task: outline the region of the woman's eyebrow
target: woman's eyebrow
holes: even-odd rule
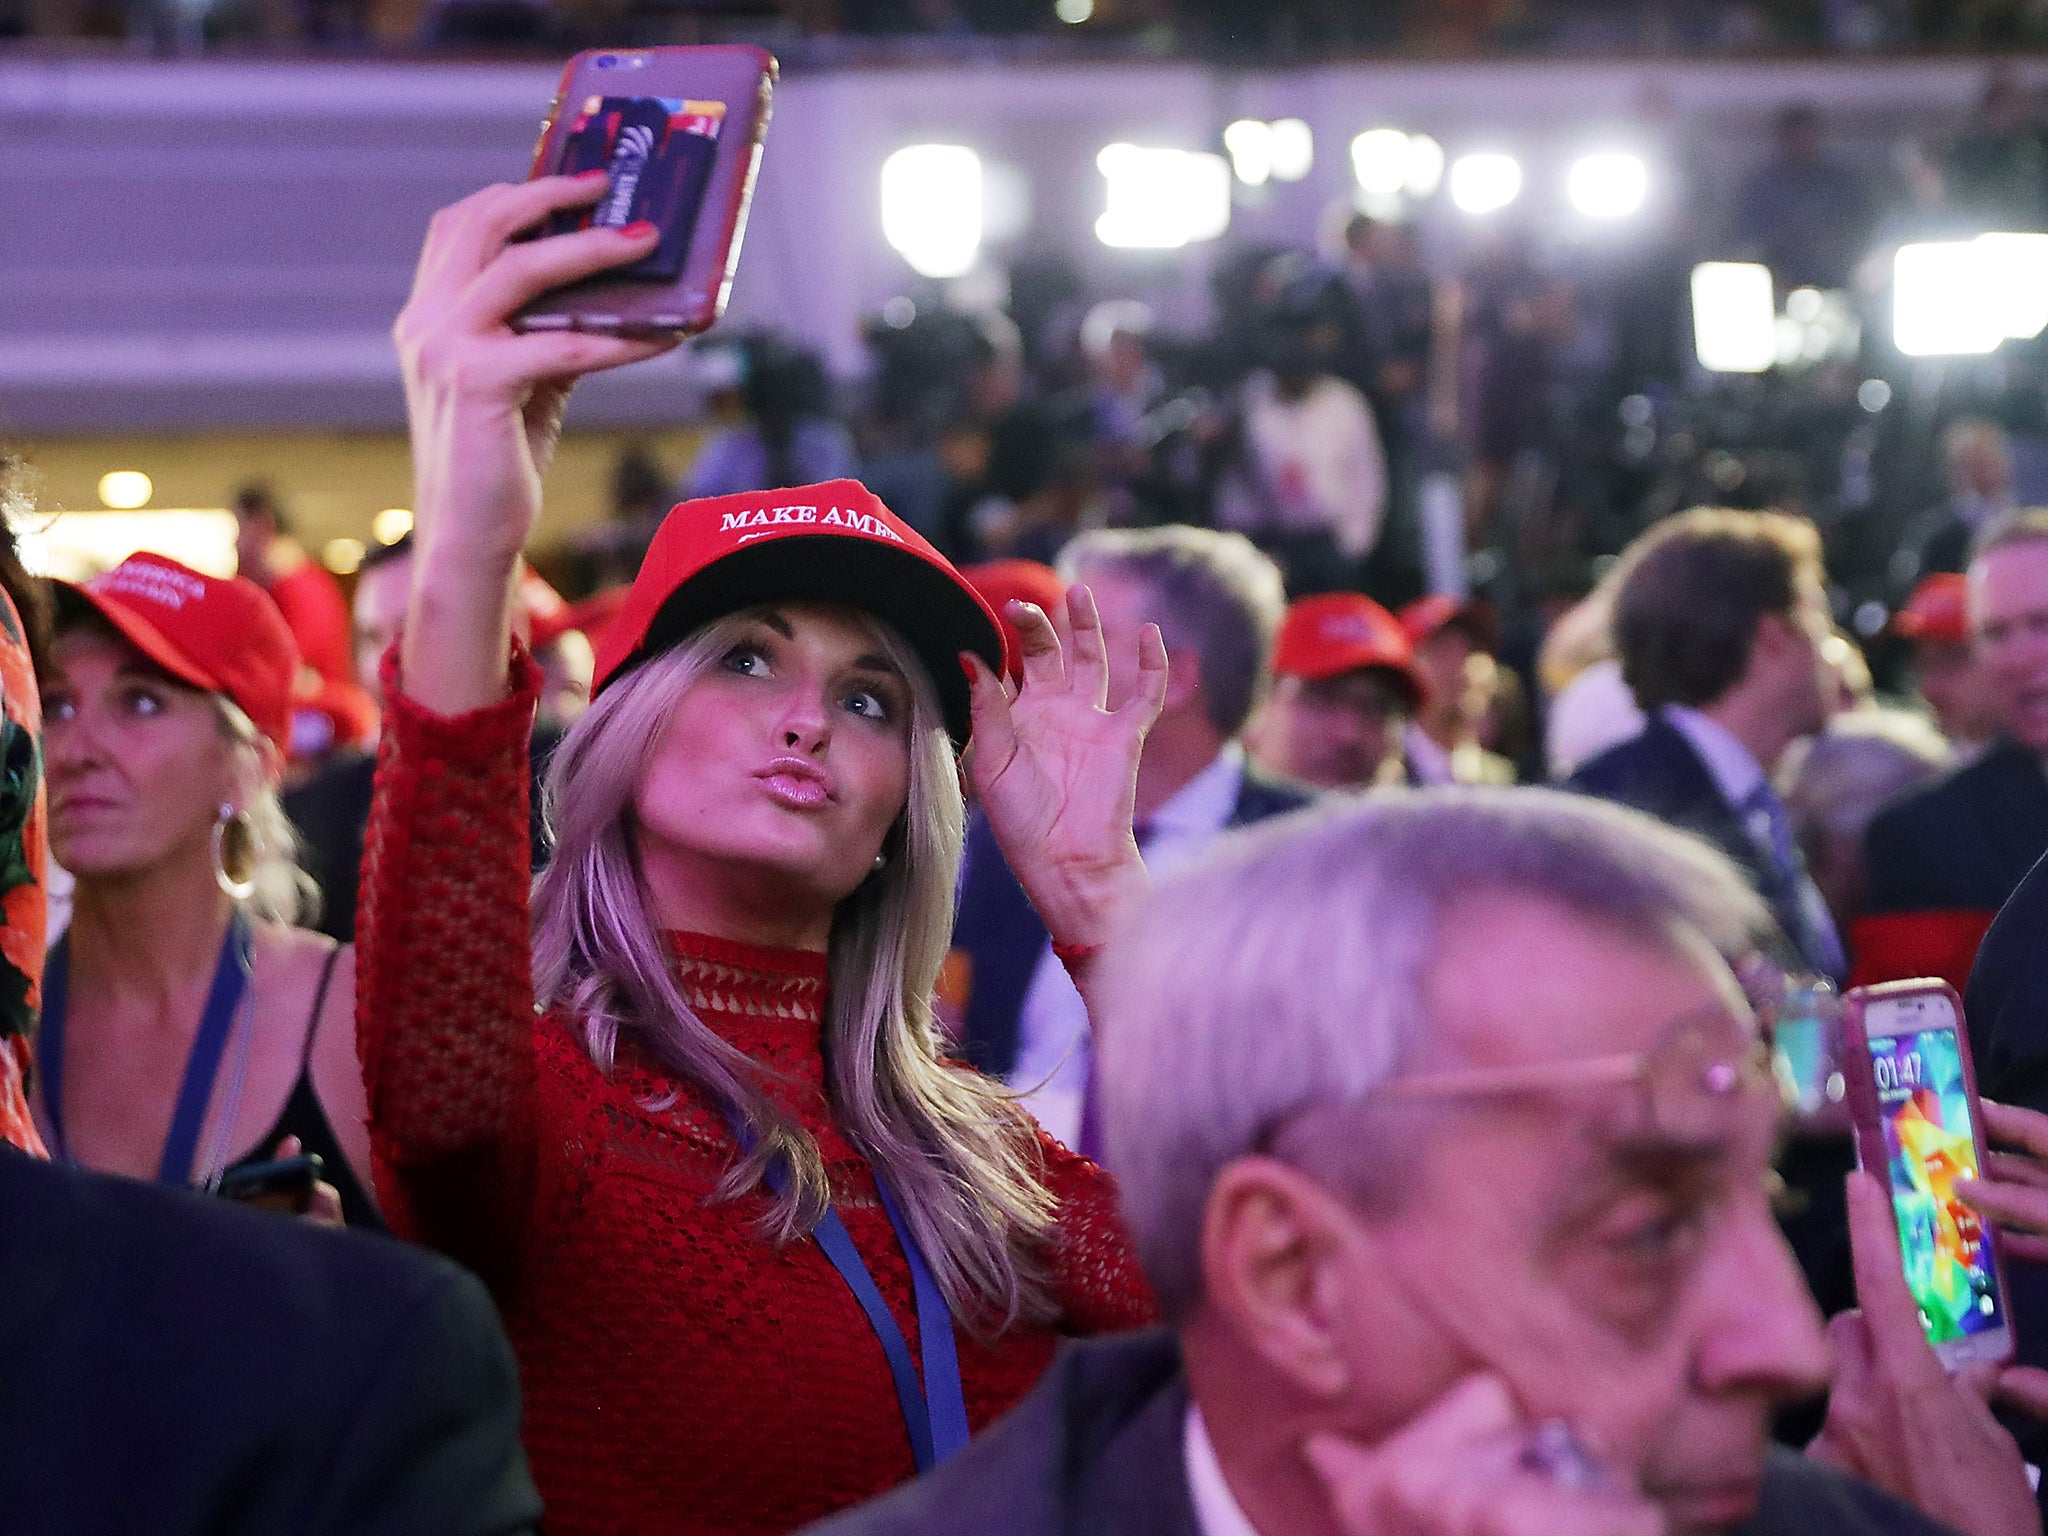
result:
[[[878,653],[869,653],[856,658],[850,665],[850,670],[867,671],[874,672],[897,678],[901,677],[900,669],[885,655]]]

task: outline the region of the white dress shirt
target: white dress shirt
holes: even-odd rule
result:
[[[1191,1402],[1186,1412],[1183,1438],[1184,1462],[1199,1536],[1260,1536],[1228,1487],[1199,1409]]]
[[[1763,850],[1771,849],[1768,821],[1760,828],[1749,823],[1748,803],[1758,787],[1766,781],[1766,771],[1747,748],[1731,731],[1700,711],[1686,706],[1668,705],[1662,710],[1667,721],[1683,735],[1707,768],[1725,803],[1741,817]]]
[[[1070,1146],[1078,1137],[1091,1056],[1084,1046],[1089,1025],[1084,1002],[1048,942],[1037,961],[1018,1015],[1018,1055],[1007,1080],[1047,1132]],[[1201,851],[1230,823],[1243,785],[1245,761],[1242,749],[1233,742],[1170,798],[1150,817],[1142,853],[1147,867],[1156,874]]]

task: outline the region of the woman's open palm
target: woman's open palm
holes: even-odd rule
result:
[[[968,772],[998,843],[1057,939],[1095,943],[1100,935],[1060,931],[1055,915],[1087,890],[1141,872],[1131,829],[1139,758],[1146,735],[1165,701],[1168,667],[1164,642],[1156,626],[1147,625],[1139,638],[1136,679],[1128,698],[1108,708],[1109,666],[1100,618],[1088,587],[1077,585],[1068,594],[1070,657],[1047,614],[1033,605],[1013,602],[1008,610],[1022,640],[1022,687],[1014,690],[972,656],[964,658],[973,682],[973,742]]]

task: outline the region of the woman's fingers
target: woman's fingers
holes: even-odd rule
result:
[[[1067,682],[1067,671],[1059,636],[1049,616],[1035,604],[1013,599],[1005,606],[1005,613],[1017,631],[1020,645],[1022,680],[1021,692],[1035,692],[1044,695],[1065,689]]]
[[[1130,696],[1118,709],[1118,715],[1135,722],[1141,731],[1148,731],[1163,710],[1169,677],[1169,661],[1161,630],[1157,625],[1148,623],[1141,630],[1138,643],[1138,675]]]
[[[592,229],[506,247],[475,276],[454,306],[451,315],[467,329],[489,331],[503,325],[518,309],[551,290],[643,258],[658,244],[659,232],[655,225],[643,223],[620,229]]]
[[[2020,1148],[2038,1159],[2048,1160],[2048,1116],[2034,1110],[1983,1100],[1982,1105],[1988,1138],[1995,1143]]]
[[[1986,1216],[1999,1228],[2038,1235],[2048,1235],[2048,1191],[1991,1181],[1972,1179],[1957,1179],[1955,1186],[1957,1197]]]
[[[1993,1151],[1989,1156],[1985,1165],[1986,1175],[1991,1181],[2039,1189],[2048,1189],[2048,1166],[2027,1154]]]
[[[515,237],[558,210],[592,204],[605,194],[609,178],[601,171],[570,177],[556,176],[490,186],[441,209],[431,219],[411,293],[414,300],[430,296],[439,302],[449,302]]]
[[[2030,1367],[2007,1367],[1999,1371],[1988,1397],[1994,1405],[2023,1413],[2036,1420],[2048,1422],[2048,1371]]]
[[[1096,709],[1105,708],[1108,695],[1108,658],[1099,611],[1091,590],[1085,583],[1076,583],[1069,591],[1067,599],[1069,630],[1073,654],[1071,677],[1076,691]]]
[[[974,653],[962,651],[959,659],[970,685],[971,739],[969,770],[977,785],[984,786],[1007,766],[1017,750],[1014,722],[1011,715],[1011,698],[1003,680]]]

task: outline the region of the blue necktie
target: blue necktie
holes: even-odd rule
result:
[[[1799,929],[1789,935],[1806,964],[1838,982],[1846,976],[1846,955],[1833,920],[1820,893],[1808,875],[1793,838],[1789,814],[1767,780],[1757,785],[1741,806],[1752,830],[1761,824],[1781,909],[1796,915]]]

